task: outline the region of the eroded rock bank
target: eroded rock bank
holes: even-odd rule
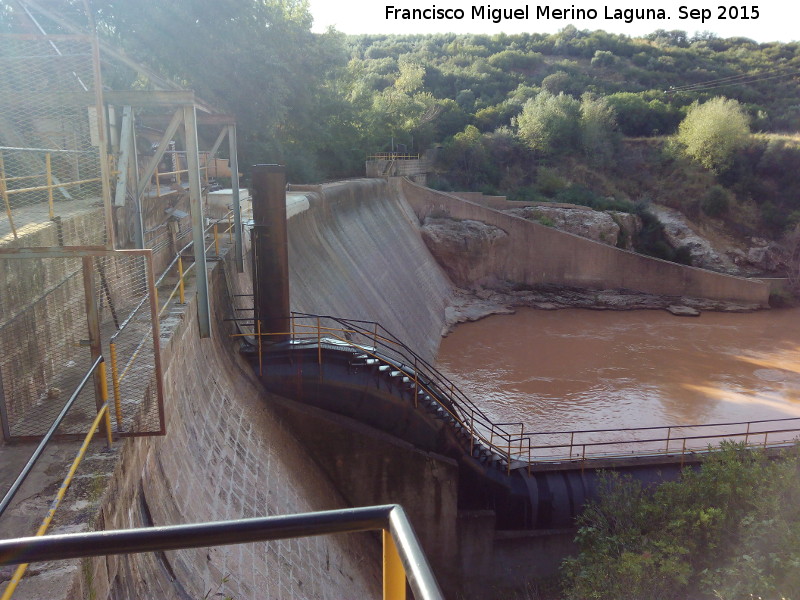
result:
[[[697,316],[703,311],[736,312],[751,312],[762,309],[761,305],[750,303],[738,303],[679,296],[661,296],[622,290],[588,290],[544,285],[531,289],[515,289],[514,285],[501,285],[497,288],[457,289],[453,295],[451,304],[446,310],[446,324],[442,335],[446,335],[459,323],[475,321],[496,314],[513,314],[517,308],[526,307],[544,310],[555,310],[567,308],[581,308],[595,310],[666,310],[677,316]]]

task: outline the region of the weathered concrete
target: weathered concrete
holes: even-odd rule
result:
[[[196,324],[196,304],[192,302],[164,351],[168,433],[165,438],[143,438],[127,441],[102,515],[106,528],[121,528],[153,524],[169,524],[285,514],[346,506],[327,478],[308,457],[303,446],[263,400],[264,393],[238,357],[237,344],[223,323],[228,301],[222,269],[215,268],[209,281],[217,317],[211,339],[199,339]],[[110,589],[96,589],[97,597],[132,598],[202,598],[209,590],[223,592],[237,598],[321,598],[368,597],[377,593],[380,548],[367,536],[337,536],[132,556],[127,558],[107,557],[105,568]]]
[[[420,221],[431,215],[478,221],[500,228],[508,234],[510,242],[507,252],[487,255],[470,267],[470,279],[474,286],[499,279],[528,285],[553,284],[594,289],[626,289],[667,296],[687,296],[767,305],[769,289],[762,281],[739,278],[676,264],[618,249],[499,212],[463,199],[416,185],[406,180],[393,180],[414,210]]]
[[[451,284],[422,241],[414,214],[394,189],[384,181],[373,179],[329,184],[306,193],[311,208],[289,218],[290,305],[294,311],[330,315],[346,318],[378,321],[427,360],[434,360],[445,323],[444,313],[451,291]]]

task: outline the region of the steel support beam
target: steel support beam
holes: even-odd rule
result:
[[[183,109],[184,132],[189,184],[192,230],[193,246],[196,269],[196,281],[198,308],[198,322],[200,337],[206,338],[211,336],[211,319],[205,251],[204,221],[198,145],[195,105],[185,105]]]
[[[128,183],[128,175],[132,154],[135,150],[133,142],[134,140],[132,110],[131,106],[124,106],[121,124],[120,149],[120,157],[117,166],[119,173],[117,179],[117,183],[115,193],[114,205],[120,207],[125,205]]]
[[[139,204],[149,181],[155,172],[158,164],[164,156],[170,142],[177,132],[182,120],[185,120],[186,111],[185,107],[176,110],[167,128],[159,141],[158,147],[154,156],[150,159],[138,184],[136,198]],[[197,145],[195,132],[195,148]],[[157,181],[155,185],[161,185]],[[192,113],[194,112],[192,107]]]
[[[229,143],[229,164],[231,171],[231,183],[233,203],[233,215],[235,264],[238,273],[244,273],[244,260],[242,224],[239,185],[237,135],[235,124],[227,127]]]

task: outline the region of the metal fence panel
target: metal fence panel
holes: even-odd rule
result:
[[[115,432],[120,435],[164,434],[163,401],[161,392],[157,320],[155,314],[153,274],[149,251],[76,251],[73,257],[67,247],[62,256],[42,258],[0,253],[0,289],[4,290],[0,313],[0,412],[5,439],[32,439],[43,435],[91,364],[97,352],[102,352],[111,368],[107,369],[108,387],[114,394],[115,408],[112,413]],[[86,392],[57,433],[62,434],[84,434],[96,411],[94,393]],[[93,339],[92,314],[96,314],[99,339]]]
[[[107,160],[99,131],[93,46],[90,38],[74,36],[26,36],[4,35],[0,37],[0,221],[0,244],[19,246],[105,245],[108,240],[103,210],[103,171],[102,160]],[[61,222],[70,216],[69,224]]]

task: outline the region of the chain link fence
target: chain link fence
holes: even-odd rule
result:
[[[105,153],[102,149],[97,104],[93,45],[90,38],[74,36],[46,36],[2,35],[0,39],[0,204],[0,244],[21,247],[69,245],[105,245],[107,236],[103,207],[103,176]]]
[[[0,305],[0,416],[5,440],[35,439],[45,433],[97,356],[101,353],[108,362],[107,383],[115,407],[111,415],[117,435],[164,434],[163,401],[160,385],[158,329],[155,311],[153,275],[149,253],[141,251],[98,252],[52,258],[23,258],[0,254],[0,289],[7,290]],[[97,394],[89,390],[83,393],[58,432],[62,435],[85,434],[96,412]]]

